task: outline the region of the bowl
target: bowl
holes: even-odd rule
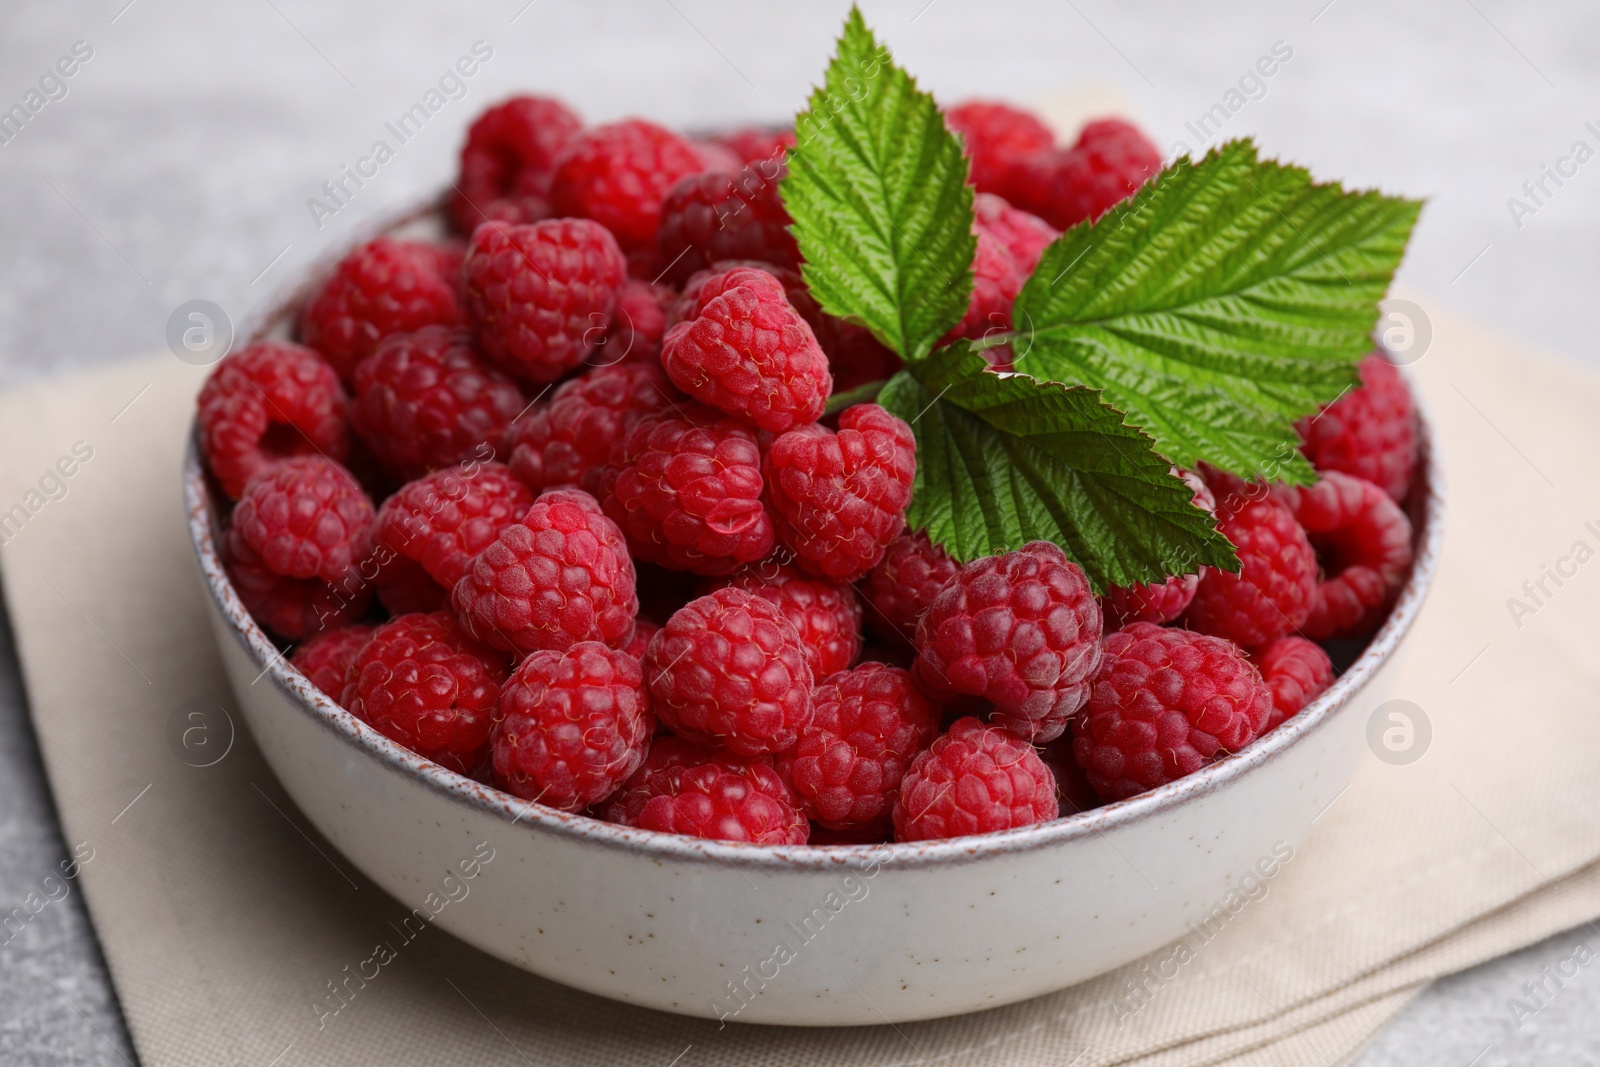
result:
[[[483,951],[545,978],[616,1000],[682,1014],[746,1023],[833,1026],[920,1020],[998,1006],[1063,988],[1149,954],[1195,927],[1228,919],[1226,899],[1278,874],[1313,823],[1347,786],[1365,750],[1368,720],[1389,694],[1411,628],[1438,568],[1444,502],[1432,435],[1423,416],[1418,484],[1410,498],[1416,549],[1413,570],[1385,623],[1326,693],[1285,724],[1232,757],[1158,789],[1072,817],[996,834],[931,842],[787,848],[713,842],[628,828],[542,807],[460,776],[406,750],[343,710],[292,667],[244,608],[219,559],[217,504],[192,442],[183,473],[188,521],[220,652],[243,717],[268,764],[307,819],[366,876],[410,909],[418,925],[435,925]],[[241,334],[247,341],[285,333],[298,292]],[[401,216],[398,232],[431,227],[429,210]]]

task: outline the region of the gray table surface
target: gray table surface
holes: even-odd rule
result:
[[[449,175],[463,126],[483,104],[522,88],[559,92],[593,121],[634,113],[697,127],[790,116],[822,68],[846,5],[664,0],[584,5],[573,0],[485,0],[469,5],[247,0],[225,5],[189,0],[7,1],[0,9],[0,108],[19,101],[74,44],[93,54],[20,133],[0,147],[0,387],[162,349],[169,313],[189,298],[213,299],[237,319],[319,252],[346,240],[356,225],[439,186]],[[1401,278],[1436,303],[1466,310],[1503,331],[1600,370],[1595,292],[1600,288],[1600,161],[1589,161],[1534,200],[1523,190],[1581,140],[1600,149],[1600,15],[1594,4],[1489,0],[1285,0],[1226,4],[914,0],[866,5],[867,16],[924,84],[947,100],[973,95],[1028,97],[1079,85],[1118,86],[1165,148],[1226,94],[1255,59],[1283,41],[1294,55],[1227,123],[1225,134],[1254,133],[1270,154],[1311,164],[1317,175],[1429,199]],[[1587,967],[1536,1017],[1517,1028],[1507,1000],[1591,934],[1572,932],[1437,984],[1373,1044],[1362,1065],[1600,1064],[1600,980]],[[134,1058],[91,927],[75,894],[0,948],[0,1059],[9,1064],[131,1063]],[[30,727],[6,621],[0,616],[0,912],[21,901],[65,855]],[[450,103],[319,230],[306,205],[479,39],[494,55]],[[1513,213],[1513,196],[1535,210]]]

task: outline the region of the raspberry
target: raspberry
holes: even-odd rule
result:
[[[562,484],[585,486],[592,472],[608,458],[614,445],[643,417],[671,408],[678,394],[657,364],[631,363],[593,369],[560,385],[548,401],[517,421],[509,435],[512,472],[536,492]]]
[[[1279,638],[1253,654],[1261,673],[1272,694],[1273,708],[1262,734],[1272,730],[1303,709],[1330,687],[1335,677],[1332,662],[1321,646],[1305,638],[1293,635]]]
[[[679,282],[723,259],[754,259],[789,267],[799,265],[798,246],[788,227],[793,223],[777,192],[784,170],[781,164],[765,161],[743,167],[736,173],[709,171],[681,178],[668,193],[662,205],[658,245],[662,262],[669,264],[670,276]]]
[[[948,343],[959,338],[981,340],[993,333],[1008,332],[1012,327],[1011,312],[1012,305],[1025,279],[1011,255],[995,237],[979,229],[974,264],[974,282],[967,310],[960,322],[945,335],[941,343]],[[1011,352],[1009,345],[983,351],[984,357],[998,367],[1010,370]]]
[[[1093,681],[1093,693],[1083,714],[1073,721],[1073,752],[1099,796],[1109,801],[1124,799],[1188,775],[1223,755],[1238,751],[1264,731],[1272,709],[1272,693],[1256,669],[1233,642],[1185,630],[1135,623],[1105,638],[1103,659]]]
[[[892,811],[896,841],[934,840],[1000,831],[1052,820],[1058,816],[1055,781],[1034,748],[1005,731],[970,716],[958,720],[925,751],[917,756],[906,773]]]
[[[300,322],[301,341],[326,357],[343,381],[349,383],[359,362],[374,352],[382,340],[391,334],[411,332],[432,325],[456,326],[464,321],[454,281],[439,273],[439,256],[429,246],[382,237],[349,253],[305,305]]]
[[[1047,125],[1031,113],[1006,104],[975,100],[947,109],[944,115],[948,124],[962,139],[971,162],[971,183],[981,192],[1004,193],[1007,172],[1020,159],[1054,147],[1054,134]]]
[[[542,494],[519,522],[507,525],[475,559],[453,590],[451,602],[467,631],[491,646],[521,655],[543,650],[563,651],[582,641],[600,641],[614,648],[628,644],[638,609],[634,569],[620,532],[588,493],[564,489]]]
[[[547,197],[556,158],[565,143],[583,127],[580,119],[561,102],[550,98],[524,95],[511,98],[485,110],[470,126],[461,154],[459,177],[448,209],[454,224],[468,234],[487,217],[506,217],[508,213],[527,213],[527,199]],[[547,203],[541,218],[549,215]]]
[[[634,634],[623,650],[637,660],[642,660],[650,641],[659,630],[660,626],[648,619],[641,616],[637,619]]]
[[[343,580],[334,586],[317,579],[299,579],[283,577],[270,571],[236,529],[229,529],[223,539],[222,554],[229,576],[245,607],[256,622],[279,637],[291,641],[301,640],[324,629],[346,626],[360,619],[370,606],[370,590],[357,580]]]
[[[743,568],[728,579],[713,581],[704,591],[731,586],[761,596],[775,605],[795,627],[798,632],[815,680],[820,681],[851,667],[861,653],[861,607],[854,589],[847,584],[836,584],[807,575],[790,566],[764,562]]]
[[[785,154],[797,143],[793,129],[742,128],[721,136],[717,139],[745,164],[775,159],[781,161]]]
[[[887,547],[903,530],[915,471],[915,441],[909,425],[876,404],[856,404],[840,414],[838,433],[815,424],[786,432],[773,441],[765,461],[766,479],[780,537],[796,554],[799,565],[810,572],[839,581],[852,581],[864,575],[881,560]]]
[[[690,140],[699,158],[701,171],[717,171],[731,174],[741,169],[743,162],[732,150],[718,141],[708,140]]]
[[[861,592],[869,607],[868,622],[881,637],[898,645],[910,646],[921,617],[947,582],[959,572],[960,566],[941,546],[933,544],[925,531],[903,534],[889,545],[883,558],[863,580]]]
[[[1317,571],[1315,553],[1302,528],[1287,507],[1265,495],[1260,486],[1231,491],[1219,490],[1218,529],[1235,545],[1242,569],[1236,574],[1214,568],[1207,568],[1185,613],[1184,622],[1193,629],[1235,642],[1245,648],[1257,647],[1294,630],[1306,621],[1315,599]]]
[[[1297,425],[1303,442],[1302,451],[1319,471],[1338,471],[1374,482],[1396,501],[1403,501],[1410,487],[1417,456],[1416,416],[1411,395],[1399,371],[1379,353],[1369,354],[1358,368],[1363,384],[1323,409],[1320,414]]]
[[[596,488],[606,513],[623,529],[635,558],[704,575],[726,575],[741,565],[765,558],[774,546],[773,522],[762,499],[761,455],[754,432],[739,422],[698,404],[685,404],[668,413],[644,418],[627,433],[596,478]]]
[[[891,378],[903,365],[898,355],[878,341],[866,328],[855,324],[835,320],[832,339],[826,346],[836,394],[845,392],[858,386]]]
[[[294,649],[289,658],[290,663],[321,691],[336,701],[342,696],[347,668],[373,633],[375,627],[365,624],[354,624],[316,633]]]
[[[780,282],[767,272],[747,268],[731,271],[720,294],[706,301],[696,317],[669,328],[663,340],[661,363],[670,379],[683,391],[706,404],[774,434],[816,421],[822,414],[832,383],[827,361],[810,326],[789,303]]]
[[[703,161],[691,143],[667,129],[645,121],[633,119],[589,129],[572,138],[560,156],[552,186],[552,202],[558,214],[593,219],[609,230],[625,251],[655,247],[663,200],[677,180],[705,169]]]
[[[430,470],[447,466],[500,444],[502,431],[525,407],[521,392],[510,378],[480,362],[472,349],[470,330],[428,326],[414,333],[393,335],[383,341],[375,353],[357,365],[354,377],[355,396],[350,409],[351,423],[386,469],[402,479],[416,478]]]
[[[1092,786],[1085,771],[1078,764],[1072,752],[1072,737],[1069,733],[1046,745],[1040,752],[1041,758],[1054,777],[1060,816],[1066,817],[1099,807],[1104,803]]]
[[[976,227],[980,234],[987,234],[1005,248],[1015,262],[1017,270],[1025,277],[1033,272],[1046,248],[1059,236],[1059,231],[1037,216],[1012,206],[1002,197],[988,193],[977,193],[974,199]]]
[[[1170,576],[1162,582],[1139,583],[1125,587],[1111,587],[1100,602],[1107,627],[1118,628],[1135,621],[1163,624],[1177,619],[1193,599],[1204,567],[1195,573]],[[1174,473],[1183,479],[1195,492],[1190,503],[1216,516],[1215,496],[1198,473],[1174,469]]]
[[[599,342],[611,320],[626,273],[626,264],[612,236],[600,224],[568,217],[519,226],[488,222],[475,231],[462,268],[467,301],[478,327],[479,340],[486,356],[536,384],[552,381],[581,364]]]
[[[653,726],[638,660],[597,642],[585,641],[563,652],[547,650],[533,653],[516,668],[499,696],[491,737],[496,782],[512,794],[564,811],[577,811],[604,800],[642,765]]]
[[[330,584],[344,581],[369,548],[374,518],[372,504],[348,470],[322,456],[304,456],[283,460],[257,473],[247,484],[232,517],[232,527],[270,572],[284,577],[319,580]]]
[[[608,818],[641,828],[709,839],[772,845],[800,845],[806,843],[810,829],[795,797],[767,761],[743,762],[725,755],[697,751],[673,738],[663,738],[653,747],[644,767],[606,808]],[[665,751],[658,767],[656,753]]]
[[[502,464],[483,463],[442,470],[407,484],[384,501],[376,516],[376,540],[392,558],[385,561],[376,580],[380,598],[394,613],[404,613],[401,605],[432,610],[448,606],[448,594],[468,571],[473,558],[489,546],[504,528],[520,520],[533,503],[533,494]]]
[[[650,644],[642,663],[657,715],[668,728],[691,743],[724,749],[737,756],[750,757],[789,749],[812,718],[811,690],[814,679],[798,632],[780,609],[767,599],[738,588],[722,588],[690,602],[672,616]]]
[[[458,773],[467,774],[483,759],[489,738],[492,711],[508,670],[498,655],[466,634],[447,612],[403,614],[378,628],[348,667],[342,703],[355,716],[395,742]]]
[[[1299,627],[1304,636],[1316,640],[1362,635],[1378,626],[1401,586],[1412,563],[1411,523],[1398,504],[1376,484],[1331,470],[1309,488],[1281,487],[1274,490],[1275,497],[1289,507],[1316,551],[1322,572],[1309,613]]]
[[[748,274],[735,272],[750,270],[766,273],[778,281],[788,302],[812,328],[820,344],[833,337],[835,329],[842,322],[825,314],[812,296],[798,270],[759,260],[721,260],[692,275],[684,285],[681,295],[668,305],[666,324],[667,329],[681,322],[692,320],[703,312],[707,304],[730,288],[742,284],[765,287],[765,281],[751,278]]]
[[[1038,216],[1061,230],[1083,221],[1095,219],[1133,193],[1161,168],[1160,153],[1136,127],[1117,119],[1103,119],[1087,124],[1072,149],[1042,152],[1019,161],[1008,174],[1001,192],[1015,205]]]
[[[799,798],[806,815],[829,830],[842,830],[887,823],[905,770],[915,756],[932,742],[939,729],[935,713],[905,671],[875,662],[835,675],[817,685],[812,694],[814,717],[793,748],[775,758],[776,770]]]
[[[311,349],[285,342],[262,341],[225,356],[201,389],[197,403],[200,446],[208,465],[229,497],[236,500],[250,477],[275,460],[296,455],[321,454],[342,462],[350,450],[344,416],[345,398],[334,370]]]
[[[1068,720],[1089,697],[1089,680],[1100,660],[1101,612],[1083,571],[1055,544],[1037,540],[1016,551],[975,560],[963,566],[932,601],[916,631],[917,676],[949,691],[988,700],[996,706],[995,722],[1024,740],[1045,743],[1063,734]]]
[[[590,360],[598,367],[626,363],[658,363],[662,339],[665,333],[667,308],[677,299],[677,293],[667,287],[629,278],[620,291],[612,323],[599,350]]]

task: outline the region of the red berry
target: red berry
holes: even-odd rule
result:
[[[466,635],[447,612],[404,614],[377,628],[348,668],[342,702],[351,713],[392,740],[462,775],[472,771],[485,755],[494,705],[508,670],[495,652]]]
[[[508,435],[512,472],[536,492],[562,485],[589,486],[592,473],[607,460],[614,446],[643,417],[670,409],[680,396],[657,364],[629,363],[595,368],[560,385],[549,400],[515,422]]]
[[[297,641],[323,630],[351,625],[362,617],[370,606],[371,590],[354,574],[332,585],[319,579],[286,578],[271,571],[235,528],[229,528],[222,541],[222,556],[230,578],[246,609],[260,625],[284,640]]]
[[[450,606],[449,590],[435,581],[421,565],[382,546],[374,552],[379,567],[373,583],[379,602],[391,615],[448,610]]]
[[[384,467],[399,478],[410,479],[486,451],[492,454],[505,427],[524,409],[522,393],[510,378],[480,362],[473,350],[469,330],[430,326],[414,333],[392,335],[381,343],[377,351],[357,366],[354,378],[355,397],[349,410],[352,424]]]
[[[1186,625],[1201,632],[1226,639],[1250,649],[1295,630],[1306,621],[1315,599],[1317,570],[1315,554],[1305,533],[1287,507],[1267,496],[1264,488],[1257,485],[1218,491],[1218,529],[1235,545],[1241,565],[1239,574],[1208,567],[1184,616]]]
[[[601,226],[588,220],[564,218],[518,226],[489,222],[475,230],[462,268],[467,299],[485,355],[521,377],[537,383],[553,381],[581,364],[601,341],[612,320],[618,296],[626,276],[626,264],[612,236]]]
[[[943,587],[923,616],[916,633],[917,679],[930,682],[930,688],[985,699],[995,705],[995,722],[1024,740],[1042,743],[1062,735],[1069,719],[1089,697],[1089,680],[1100,660],[1101,612],[1083,571],[1055,544],[1038,540],[1014,551],[969,562]]]
[[[651,642],[644,659],[644,672],[658,717],[676,734],[693,743],[719,748],[745,758],[789,749],[812,718],[811,690],[814,680],[798,631],[771,601],[738,588],[722,588],[690,602],[672,616]]]
[[[1108,801],[1120,800],[1181,778],[1222,756],[1241,749],[1264,731],[1272,709],[1272,695],[1256,668],[1232,642],[1186,630],[1135,623],[1105,638],[1103,659],[1094,678],[1092,696],[1083,714],[1073,720],[1074,754],[1098,794]]]
[[[1125,587],[1111,587],[1100,601],[1107,628],[1115,629],[1135,621],[1163,624],[1177,619],[1193,600],[1203,568],[1199,568],[1193,573],[1171,576],[1161,582],[1139,583]],[[1173,470],[1195,491],[1190,503],[1216,516],[1215,496],[1197,472],[1179,470]]]
[[[667,310],[679,295],[667,287],[629,278],[620,291],[612,323],[599,350],[590,357],[592,365],[602,367],[626,363],[658,364],[662,340],[667,326]]]
[[[661,627],[652,621],[642,616],[637,619],[634,634],[623,650],[635,659],[642,660],[651,640]]]
[[[499,696],[491,738],[495,779],[510,793],[564,811],[577,811],[608,798],[642,764],[654,725],[637,659],[593,641],[576,644],[564,652],[546,650],[533,653],[517,667]]]
[[[343,462],[349,451],[344,412],[346,401],[334,370],[313,350],[286,342],[262,341],[225,356],[214,369],[198,396],[198,421],[201,452],[229,498],[237,499],[249,477],[274,461],[288,456],[318,454]]]
[[[793,748],[776,757],[775,768],[799,798],[807,816],[832,831],[886,824],[905,772],[912,759],[932,742],[938,731],[937,717],[906,671],[879,663],[869,663],[822,680],[812,691],[814,717]]]
[[[1312,641],[1362,635],[1377,627],[1402,585],[1412,563],[1411,524],[1403,510],[1381,488],[1365,480],[1330,470],[1313,487],[1278,487],[1273,495],[1289,507],[1316,551],[1321,570],[1310,612],[1299,628]]]
[[[1298,426],[1303,443],[1302,451],[1319,471],[1337,471],[1359,477],[1378,485],[1396,501],[1402,501],[1409,490],[1417,457],[1416,415],[1411,395],[1399,371],[1380,354],[1369,354],[1359,367],[1362,384]]]
[[[1041,758],[1054,776],[1060,816],[1066,817],[1099,807],[1104,803],[1093,788],[1085,771],[1078,764],[1072,752],[1073,737],[1068,733],[1044,746],[1040,751]]]
[[[978,193],[974,199],[976,227],[980,234],[987,234],[1005,248],[1024,277],[1032,273],[1049,244],[1059,236],[1059,231],[1037,216],[1012,206],[1002,197],[988,193]]]
[[[431,325],[454,326],[464,321],[454,280],[439,273],[440,257],[431,246],[381,237],[347,255],[303,308],[300,327],[301,340],[324,356],[346,383],[350,381],[359,362],[375,351],[379,343],[390,334],[412,332]]]
[[[742,761],[727,755],[698,750],[671,737],[657,740],[644,766],[605,809],[607,819],[645,829],[710,839],[771,845],[800,845],[806,843],[810,828],[795,797],[766,760]]]
[[[1103,119],[1087,124],[1072,149],[1042,152],[1022,160],[1012,167],[1000,192],[1015,205],[1041,217],[1056,228],[1066,229],[1082,221],[1095,219],[1137,191],[1142,184],[1161,170],[1160,152],[1132,125],[1117,119]]]
[[[909,425],[876,404],[856,404],[840,414],[838,433],[814,423],[782,434],[770,445],[765,462],[766,479],[780,539],[796,553],[798,563],[807,571],[842,582],[860,578],[881,560],[887,547],[903,530],[916,466],[915,439]]]
[[[669,787],[670,772],[712,761],[735,765],[746,762],[725,753],[713,752],[670,735],[662,735],[653,740],[640,767],[598,810],[599,817],[606,821],[636,827],[639,813],[647,801],[659,791]],[[771,767],[770,756],[753,761]]]
[[[655,247],[663,200],[677,180],[705,169],[702,158],[690,142],[663,127],[641,120],[631,119],[590,129],[575,136],[561,154],[553,181],[552,202],[558,214],[593,219],[609,230],[625,251]]]
[[[916,757],[905,775],[892,814],[896,841],[912,841],[942,839],[1001,831],[1052,820],[1059,816],[1054,778],[1033,747],[998,727],[988,726],[972,716],[959,719],[925,751]]]
[[[1265,682],[1272,692],[1273,710],[1262,733],[1272,730],[1302,710],[1331,686],[1335,677],[1332,661],[1321,646],[1305,638],[1292,635],[1277,639],[1253,654]]]
[[[1051,129],[1035,115],[1007,104],[978,100],[972,100],[948,109],[945,115],[948,124],[962,139],[971,162],[971,181],[980,192],[1004,193],[1006,176],[1011,166],[1020,159],[1054,147],[1054,135]]]
[[[355,624],[316,633],[295,648],[289,658],[290,663],[321,691],[336,701],[342,696],[346,671],[349,665],[374,631],[374,627],[366,624]]]
[[[767,274],[778,281],[788,302],[811,327],[819,342],[826,348],[825,338],[831,338],[842,322],[825,314],[812,296],[798,270],[765,261],[745,259],[731,259],[715,261],[709,268],[696,272],[685,282],[681,295],[668,305],[666,329],[699,316],[710,302],[730,288],[743,284],[765,286],[764,280],[751,278],[745,271],[753,270]]]
[[[889,545],[883,558],[862,581],[861,592],[868,606],[867,621],[880,636],[894,644],[910,646],[922,616],[943,587],[961,568],[940,545],[933,544],[925,531],[903,534]]]
[[[600,641],[612,647],[625,646],[632,636],[637,609],[634,568],[620,532],[588,493],[566,489],[542,494],[519,522],[507,525],[475,559],[453,590],[452,603],[468,632],[491,646],[521,655],[543,650],[563,651],[582,641]]]
[[[527,212],[526,198],[547,198],[557,156],[569,139],[583,127],[580,119],[559,100],[522,94],[486,109],[472,124],[461,152],[459,175],[449,209],[454,224],[467,234],[488,218]],[[515,221],[538,221],[520,218]]]
[[[712,581],[704,591],[730,586],[761,596],[778,608],[798,631],[814,678],[819,681],[852,666],[860,655],[862,611],[857,595],[851,586],[811,577],[790,566],[765,561],[739,569],[729,579]]]
[[[831,340],[825,345],[834,381],[834,393],[842,393],[868,383],[887,380],[904,366],[899,356],[876,339],[865,327],[852,323],[834,320]]]
[[[1011,307],[1025,278],[1008,251],[997,239],[979,229],[974,264],[974,282],[967,310],[960,322],[942,339],[944,344],[963,337],[977,342],[995,334],[1009,332],[1012,326]],[[1011,352],[1009,345],[983,351],[983,355],[992,365],[1010,370]]]
[[[795,239],[788,228],[793,222],[777,193],[785,169],[781,163],[763,160],[732,173],[711,170],[681,178],[668,193],[662,206],[658,245],[661,261],[669,265],[670,276],[679,282],[723,259],[761,260],[788,267],[798,266],[799,254]]]
[[[607,514],[621,527],[636,559],[706,575],[728,574],[741,565],[766,558],[774,544],[773,524],[762,498],[761,454],[754,431],[738,421],[698,404],[686,404],[640,421],[626,434],[596,478],[596,488]]]
[[[340,465],[320,456],[304,456],[283,460],[257,473],[247,484],[232,517],[232,527],[270,572],[286,577],[335,583],[345,580],[370,549],[374,514],[371,502],[352,475]]]
[[[796,139],[792,128],[770,129],[749,127],[735,130],[718,138],[719,142],[728,148],[744,163],[752,163],[769,160],[782,161],[787,151],[795,145]]]

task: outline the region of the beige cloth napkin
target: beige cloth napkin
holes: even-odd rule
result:
[[[1600,684],[1600,561],[1600,485],[1592,458],[1600,452],[1600,381],[1486,336],[1433,309],[1434,342],[1415,368],[1436,424],[1450,480],[1449,536],[1436,590],[1414,632],[1396,696],[1415,702],[1431,721],[1432,741],[1420,761],[1397,767],[1371,758],[1276,877],[1179,968],[1156,956],[1075,988],[1003,1009],[929,1023],[829,1031],[728,1026],[617,1005],[516,971],[430,929],[320,1030],[313,1004],[346,966],[366,958],[405,908],[363,879],[288,802],[243,731],[214,766],[189,766],[172,737],[206,701],[233,706],[207,627],[181,514],[178,464],[201,371],[166,356],[0,396],[0,564],[39,739],[69,846],[91,855],[78,876],[140,1054],[148,1066],[462,1062],[696,1067],[713,1064],[1324,1064],[1345,1061],[1428,981],[1600,916]],[[1513,619],[1510,596],[1533,609]]]

